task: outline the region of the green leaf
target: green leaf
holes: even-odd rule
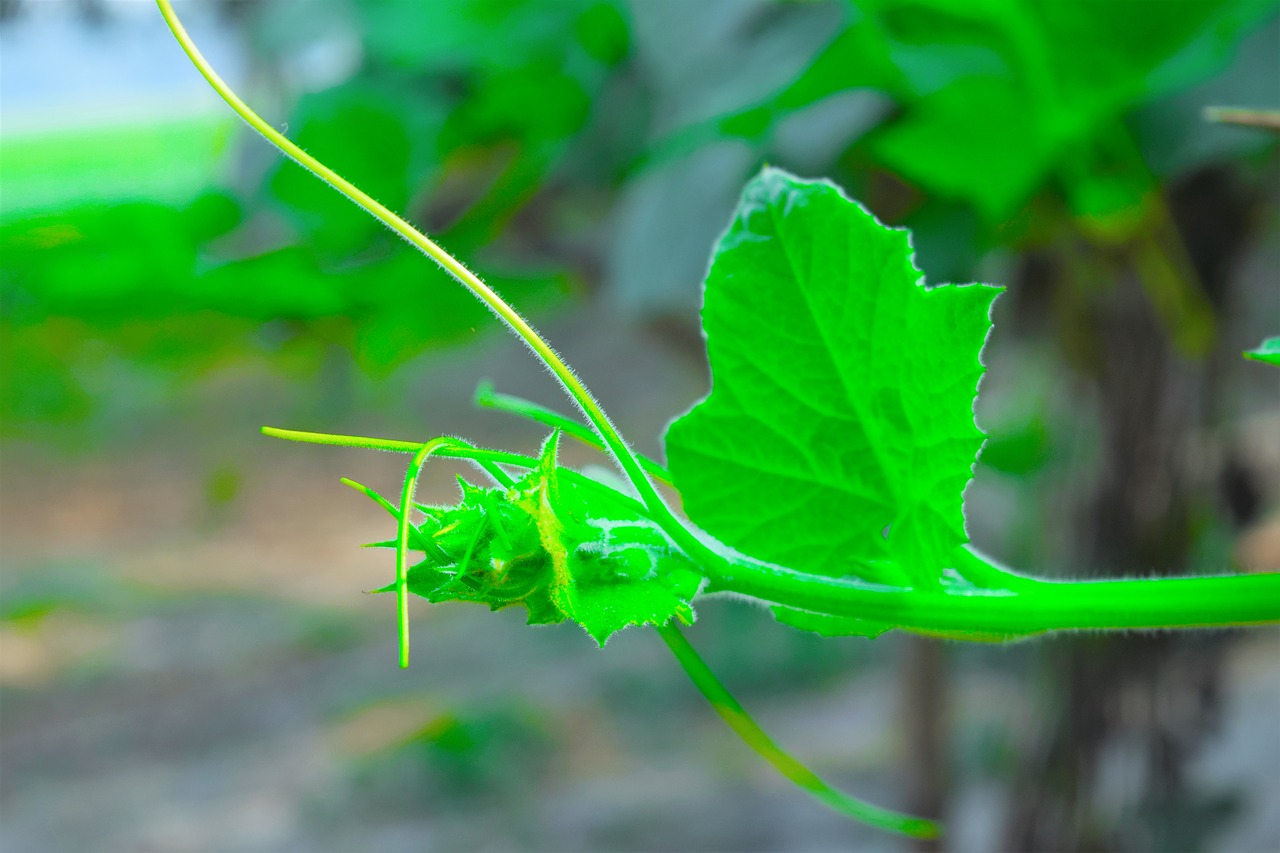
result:
[[[1280,366],[1280,336],[1265,339],[1260,346],[1252,350],[1244,351],[1243,355],[1247,358]]]
[[[1206,78],[1230,58],[1239,39],[1273,12],[1274,4],[1257,0],[1184,0],[1166,4],[1107,2],[1096,0],[1046,4],[1037,0],[981,0],[965,4],[949,0],[861,0],[848,6],[845,26],[803,73],[771,98],[722,119],[721,129],[731,135],[762,136],[780,116],[839,92],[869,88],[893,97],[900,105],[899,115],[866,142],[866,149],[883,165],[930,193],[972,205],[989,222],[1005,221],[1056,173],[1073,196],[1079,168],[1063,168],[1113,149],[1119,119],[1137,106]],[[1144,168],[1108,187],[1126,209],[1137,204],[1147,190]],[[1086,178],[1115,164],[1087,164]]]
[[[754,558],[828,576],[855,576],[875,582],[929,588],[939,586],[956,548],[967,542],[961,500],[984,436],[974,423],[973,402],[983,369],[979,355],[990,326],[989,309],[1000,289],[983,285],[923,287],[906,231],[887,228],[830,183],[803,181],[776,169],[766,169],[746,187],[737,215],[716,250],[707,279],[702,316],[713,380],[709,396],[670,426],[666,439],[670,469],[691,519],[726,544]]]
[[[529,625],[572,621],[579,624],[602,646],[614,632],[631,625],[664,624],[675,618],[689,625],[695,617],[690,603],[703,581],[703,574],[669,540],[656,523],[641,515],[639,505],[625,495],[556,464],[557,433],[545,444],[539,466],[508,489],[484,489],[460,480],[462,500],[453,507],[428,508],[428,519],[414,528],[409,547],[429,556],[408,571],[408,590],[433,602],[455,600],[482,603],[495,610],[518,605],[527,608]],[[395,591],[394,583],[377,591]]]
[[[1229,56],[1234,42],[1266,12],[1265,4],[1244,0],[1186,0],[1172,4],[1114,3],[1086,0],[1070,3],[1043,3],[1027,0],[958,4],[945,0],[891,0],[868,3],[896,66],[906,71],[899,94],[905,104],[903,118],[875,140],[874,151],[890,168],[930,189],[972,202],[989,219],[998,221],[1010,215],[1056,168],[1098,140],[1124,113],[1156,96],[1207,76]],[[1126,195],[1128,206],[1139,197]]]

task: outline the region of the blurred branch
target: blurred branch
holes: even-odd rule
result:
[[[1229,107],[1210,107],[1204,108],[1204,120],[1211,122],[1258,128],[1280,133],[1280,110],[1263,110]]]

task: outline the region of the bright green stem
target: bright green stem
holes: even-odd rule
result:
[[[377,450],[399,453],[416,453],[422,448],[425,442],[311,432],[270,427],[261,427],[261,433],[267,436],[296,442]],[[529,468],[537,467],[537,460],[525,455],[510,452],[477,447],[461,439],[449,437],[448,442],[435,452],[439,456]]]
[[[1119,630],[1148,628],[1217,627],[1280,622],[1280,575],[1052,582],[1021,575],[1000,566],[968,545],[953,554],[955,569],[979,591],[919,592],[819,576],[744,560],[728,560],[706,548],[698,555],[711,580],[707,592],[732,591],[809,611],[888,622],[918,631],[971,639],[1000,639],[1055,630]],[[599,449],[600,439],[577,423],[552,410],[482,385],[476,393],[477,404],[506,411],[555,427]],[[654,462],[656,477],[670,483],[669,474]]]
[[[666,505],[646,475],[634,453],[585,386],[552,348],[515,309],[459,261],[405,220],[307,153],[261,118],[221,79],[195,45],[172,9],[170,0],[157,0],[161,13],[184,51],[202,76],[233,110],[270,143],[427,255],[491,309],[533,352],[546,366],[599,434],[609,452],[661,525],[683,545],[697,553],[704,548],[683,526]]]
[[[554,429],[559,429],[565,434],[598,450],[608,452],[603,442],[596,434],[582,424],[551,409],[516,396],[496,392],[490,384],[486,382],[478,386],[474,399],[477,406],[506,412],[532,420]],[[672,485],[671,475],[664,466],[641,454],[636,454],[639,463],[650,476],[668,485]]]
[[[419,441],[406,441],[380,438],[320,433],[263,426],[260,431],[263,435],[297,442],[379,450],[391,452],[402,452],[416,453],[424,443]]]
[[[921,632],[988,638],[1009,637],[1059,630],[1120,630],[1199,627],[1224,627],[1280,623],[1280,574],[1232,575],[1125,580],[1043,581],[1004,570],[970,547],[956,552],[957,569],[984,589],[947,591],[921,591],[882,586],[847,578],[826,577],[742,559],[730,560],[705,548],[714,558],[699,561],[710,580],[706,592],[733,592],[806,611],[885,622]],[[303,442],[417,453],[424,443],[264,428],[264,434]],[[531,469],[537,462],[528,456],[467,446],[457,438],[435,450],[437,455],[488,461]]]
[[[445,451],[452,451],[451,455],[474,459],[478,459],[478,449],[458,439],[446,435],[428,440],[418,448],[406,472],[397,524],[396,555],[396,589],[400,668],[409,667],[409,636],[407,570],[407,559],[410,535],[413,528],[411,519],[414,491],[422,468],[432,455],[444,455]],[[498,478],[509,481],[499,469]]]
[[[961,636],[1014,636],[1060,630],[1118,630],[1248,626],[1280,623],[1280,574],[1148,578],[1127,580],[1045,581],[1021,578],[1016,590],[985,590],[925,591],[900,589],[813,575],[744,560],[735,560],[712,572],[707,592],[729,591],[808,611],[882,622],[913,630]]]
[[[786,778],[831,808],[865,823],[886,830],[921,838],[938,837],[938,827],[934,822],[881,808],[854,798],[832,787],[811,770],[781,748],[768,736],[717,678],[673,622],[656,628],[658,632],[694,684],[710,703],[715,711],[744,742]]]
[[[955,549],[952,556],[953,566],[965,580],[982,589],[993,590],[1017,591],[1038,583],[1038,579],[1020,574],[998,564],[989,557],[980,553],[970,543]]]
[[[496,482],[505,487],[512,485],[513,481],[498,465],[505,465],[528,470],[536,468],[542,463],[532,457],[510,452],[478,447],[457,437],[451,437],[448,444],[443,445],[435,452],[436,456],[469,460],[487,472]],[[411,454],[421,449],[423,442],[408,441],[280,429],[271,427],[262,427],[263,434],[287,440],[332,446],[353,447]],[[634,511],[649,518],[648,508],[631,497],[614,492],[616,498],[634,504]],[[563,469],[568,475],[578,477],[585,476],[568,469]]]

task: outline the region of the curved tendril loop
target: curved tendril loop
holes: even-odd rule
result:
[[[263,435],[311,443],[380,449],[415,453],[406,472],[399,509],[374,490],[344,477],[343,483],[363,492],[397,518],[396,557],[396,589],[399,650],[399,664],[403,669],[409,666],[409,632],[407,582],[407,559],[409,539],[413,530],[411,517],[417,480],[426,462],[432,455],[466,459],[473,461],[503,487],[510,487],[514,481],[498,466],[498,462],[533,468],[537,463],[529,457],[479,448],[466,441],[450,436],[439,436],[420,443],[297,431],[263,427]]]
[[[412,527],[411,512],[417,479],[426,461],[431,455],[453,441],[448,437],[438,437],[425,442],[415,454],[406,472],[397,527],[397,535],[395,552],[397,621],[399,644],[399,666],[403,668],[409,667],[409,630],[407,584],[407,558],[409,534]]]
[[[474,460],[499,482],[506,486],[511,485],[511,479],[491,462],[485,461],[478,449],[463,440],[448,436],[439,436],[424,443],[417,449],[406,472],[397,524],[396,553],[396,589],[399,648],[399,664],[401,668],[408,668],[410,654],[408,608],[407,570],[407,558],[410,533],[413,528],[411,518],[417,480],[427,460],[433,455],[442,455],[445,450],[453,451],[450,455]]]

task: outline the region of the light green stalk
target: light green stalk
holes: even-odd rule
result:
[[[716,712],[747,745],[776,769],[781,775],[833,809],[871,826],[919,838],[936,838],[940,832],[937,824],[929,820],[899,813],[861,801],[832,787],[815,773],[782,749],[752,718],[718,679],[672,621],[656,630],[700,692],[707,698]]]
[[[195,67],[224,101],[245,121],[275,147],[399,235],[436,263],[478,298],[528,346],[545,365],[602,439],[609,453],[636,489],[642,500],[669,534],[694,555],[705,548],[669,509],[650,481],[637,458],[588,389],[544,339],[517,311],[463,264],[411,224],[299,147],[264,120],[225,83],[200,52],[173,11],[170,0],[156,0],[161,12],[178,42]]]

